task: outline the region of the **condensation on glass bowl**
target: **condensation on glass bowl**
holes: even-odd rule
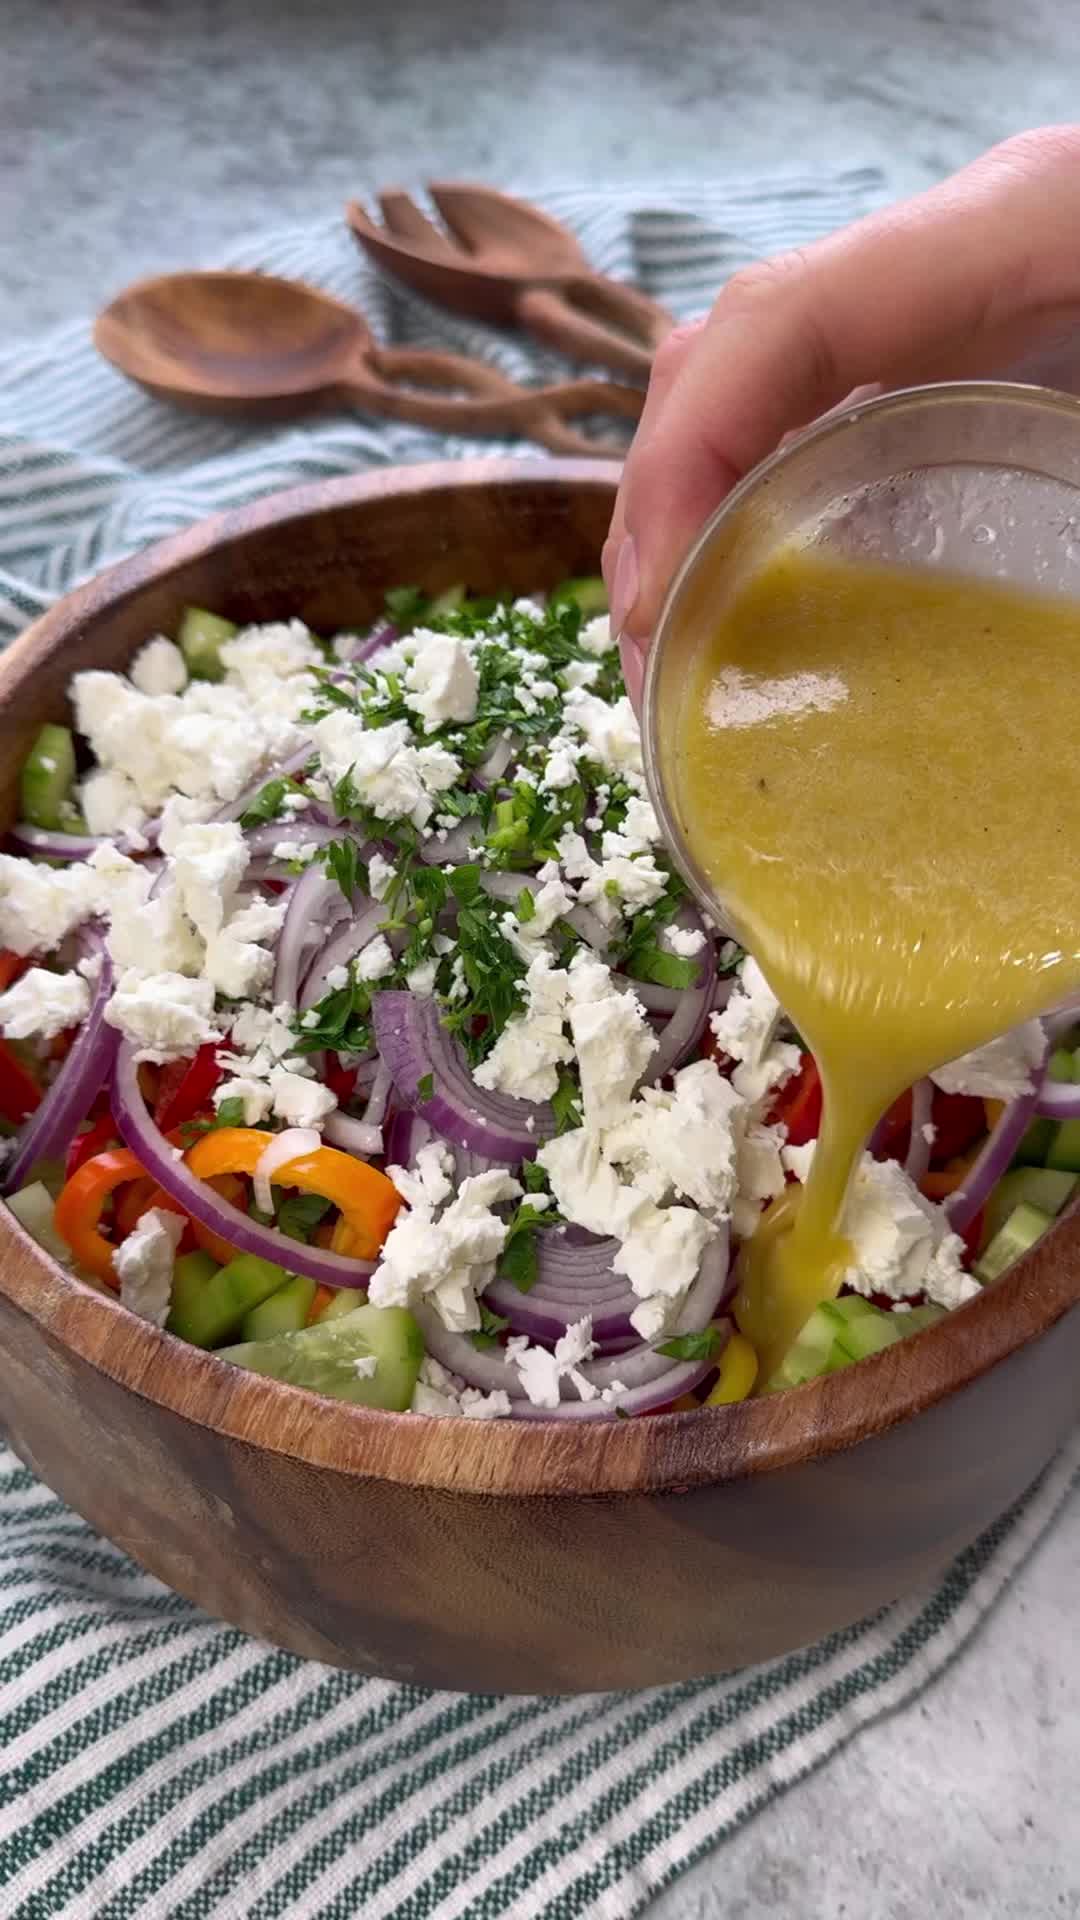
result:
[[[912,565],[1024,585],[1051,593],[1080,595],[1080,507],[1075,486],[1025,469],[964,464],[905,472],[838,497],[794,538],[845,556],[891,564]]]

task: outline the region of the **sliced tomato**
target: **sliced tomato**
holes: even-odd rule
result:
[[[768,1118],[771,1124],[782,1123],[787,1129],[788,1145],[803,1145],[817,1138],[820,1131],[823,1099],[820,1076],[815,1059],[809,1052],[802,1052],[800,1069],[778,1091],[769,1109]]]
[[[10,1048],[0,1041],[0,1114],[10,1123],[17,1126],[22,1124],[41,1102],[42,1089]]]
[[[340,1056],[331,1050],[327,1055],[324,1076],[326,1084],[334,1094],[340,1107],[345,1108],[352,1096],[358,1074],[358,1068],[347,1068],[342,1065]]]
[[[0,992],[5,991],[26,971],[30,964],[29,958],[18,955],[7,949],[0,949]]]
[[[945,1093],[935,1088],[931,1115],[935,1133],[932,1149],[932,1165],[941,1166],[967,1152],[987,1131],[986,1113],[983,1101],[975,1096]]]
[[[223,1071],[218,1062],[216,1046],[212,1043],[202,1045],[190,1062],[169,1063],[162,1070],[158,1085],[154,1119],[160,1130],[167,1133],[187,1122],[208,1105],[214,1091],[223,1077]]]
[[[111,1112],[106,1111],[95,1118],[88,1129],[74,1138],[68,1150],[65,1165],[65,1179],[69,1180],[86,1161],[100,1153],[119,1139],[118,1131]]]

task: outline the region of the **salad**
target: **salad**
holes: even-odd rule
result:
[[[125,674],[79,672],[70,686],[71,723],[44,726],[21,772],[21,816],[0,856],[0,1087],[6,1203],[29,1233],[87,1284],[114,1292],[136,1314],[235,1365],[366,1406],[438,1416],[604,1420],[734,1401],[834,1371],[918,1330],[991,1282],[1042,1233],[1073,1192],[1080,1163],[1080,1061],[1072,1031],[1034,1022],[912,1088],[879,1126],[855,1178],[844,1223],[853,1258],[840,1297],[819,1307],[771,1379],[728,1316],[737,1250],[785,1183],[805,1177],[822,1116],[819,1074],[753,960],[701,914],[670,863],[645,789],[638,727],[622,682],[600,582],[589,578],[525,600],[395,588],[370,633],[316,636],[297,620],[244,627],[191,607],[174,638],[150,636]]]

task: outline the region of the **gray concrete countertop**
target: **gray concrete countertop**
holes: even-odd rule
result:
[[[1019,127],[1077,117],[1077,47],[1067,8],[1039,0],[737,0],[547,0],[542,8],[494,0],[96,0],[4,0],[0,62],[0,341],[84,315],[132,277],[203,259],[259,227],[326,216],[351,190],[427,174],[562,181],[734,174],[876,163],[900,193],[928,183]],[[972,1644],[926,1696],[867,1731],[655,1902],[654,1920],[968,1920],[1040,1920],[1080,1913],[1076,1780],[1080,1774],[1080,1661],[1074,1620],[1080,1581],[1080,1498],[1076,1497]]]

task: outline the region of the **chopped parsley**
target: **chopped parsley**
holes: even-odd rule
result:
[[[582,1123],[580,1100],[580,1089],[576,1077],[566,1068],[560,1068],[557,1089],[550,1102],[555,1116],[557,1132],[561,1134],[579,1127]]]
[[[335,880],[344,898],[348,901],[359,891],[368,892],[368,879],[367,870],[361,858],[358,843],[349,837],[327,843],[321,850],[321,857],[331,878]]]
[[[509,1019],[523,1010],[519,988],[527,966],[502,929],[500,923],[507,910],[504,903],[492,900],[478,889],[473,899],[462,903],[455,874],[454,885],[459,902],[456,956],[468,992],[464,1002],[450,1007],[444,1022],[448,1029],[458,1035],[472,1066],[487,1056]]]
[[[434,1091],[434,1073],[428,1072],[418,1080],[416,1090],[416,1098],[422,1103],[426,1103],[432,1099]]]
[[[282,812],[283,803],[288,793],[302,794],[304,790],[295,780],[283,776],[272,779],[263,786],[240,817],[239,823],[242,828],[248,829],[277,820]]]
[[[302,1243],[308,1243],[314,1230],[331,1210],[332,1201],[315,1193],[288,1193],[278,1202],[278,1188],[272,1188],[276,1206],[275,1226],[286,1236]]]
[[[510,1221],[506,1241],[498,1260],[497,1271],[499,1276],[510,1280],[521,1292],[526,1293],[535,1285],[539,1270],[539,1251],[536,1235],[542,1230],[559,1223],[560,1217],[551,1207],[540,1210],[526,1197],[518,1205]]]
[[[722,1350],[726,1343],[727,1333],[711,1323],[703,1330],[674,1336],[657,1346],[656,1351],[661,1355],[682,1361],[704,1361],[712,1358]]]
[[[498,1337],[509,1325],[508,1319],[492,1312],[481,1299],[478,1303],[481,1319],[481,1325],[479,1329],[472,1332],[470,1336],[473,1345],[481,1351],[489,1350],[498,1344]]]

